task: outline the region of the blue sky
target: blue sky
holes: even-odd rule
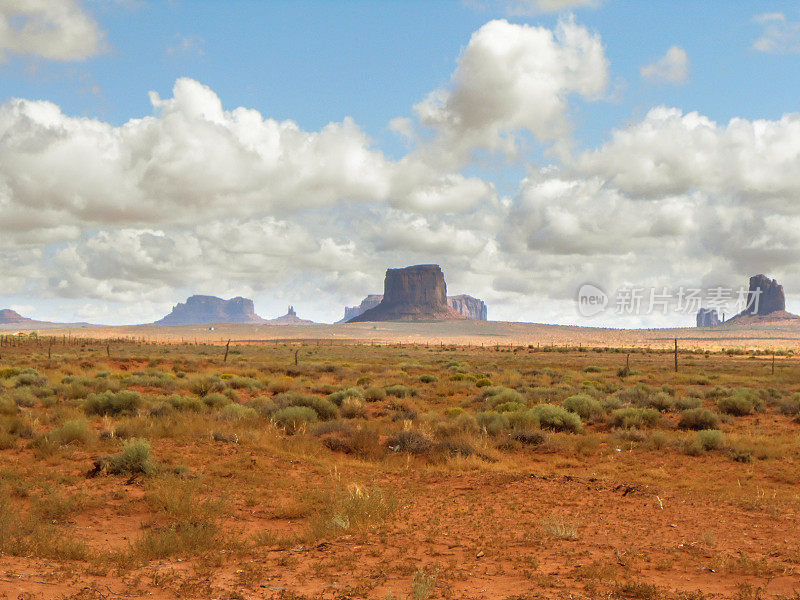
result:
[[[473,32],[493,17],[552,27],[562,13],[523,15],[511,13],[503,2],[419,1],[221,2],[179,1],[120,3],[98,0],[85,6],[106,33],[107,51],[78,63],[66,63],[16,56],[2,67],[2,100],[17,97],[52,100],[68,114],[96,117],[117,124],[151,113],[147,92],[153,90],[167,96],[178,77],[192,77],[216,90],[226,107],[247,106],[278,119],[292,119],[309,131],[351,115],[375,139],[391,148],[396,138],[386,127],[390,119],[405,114],[431,90],[447,82],[459,53]],[[657,103],[698,111],[722,122],[734,117],[774,119],[796,110],[800,76],[796,54],[764,54],[751,48],[763,28],[752,20],[758,14],[777,11],[800,20],[800,10],[795,2],[731,2],[709,3],[689,0],[664,2],[609,1],[598,8],[577,9],[574,16],[581,24],[601,34],[611,65],[613,100],[580,108],[578,136],[587,146],[601,142],[612,127],[641,116]],[[691,81],[685,86],[654,85],[641,79],[638,68],[662,56],[667,48],[676,44],[685,48],[691,57]]]
[[[92,282],[104,273],[102,239],[156,234],[159,243],[191,235],[226,215],[198,210],[196,221],[72,215],[71,229],[55,235],[53,225],[32,227],[26,242],[8,241],[0,251],[0,265],[19,269],[26,260],[34,276],[10,279],[0,304],[20,306],[36,317],[115,321],[151,319],[190,292],[252,295],[264,316],[275,316],[290,300],[306,317],[334,321],[342,305],[379,290],[383,270],[402,261],[439,262],[455,271],[450,288],[486,297],[495,318],[579,322],[573,308],[541,310],[543,296],[567,305],[573,284],[590,275],[610,289],[625,284],[706,284],[713,280],[740,284],[752,268],[789,277],[796,270],[786,257],[771,262],[766,249],[791,250],[794,238],[767,241],[744,257],[723,245],[732,230],[715,232],[715,238],[692,243],[688,225],[665,243],[691,263],[683,273],[672,266],[661,279],[639,275],[659,257],[642,258],[634,246],[615,256],[604,244],[544,252],[541,245],[561,228],[577,227],[583,200],[563,195],[531,209],[526,193],[539,193],[526,175],[554,178],[540,169],[556,168],[559,181],[621,195],[610,203],[629,202],[644,214],[677,213],[679,205],[688,210],[742,210],[768,221],[776,205],[793,219],[792,181],[778,191],[755,189],[750,179],[738,187],[719,184],[724,173],[709,181],[646,181],[617,183],[614,162],[624,149],[612,148],[576,167],[583,153],[600,150],[620,131],[646,124],[653,107],[672,107],[684,115],[694,112],[718,124],[717,142],[738,156],[759,148],[731,148],[722,131],[731,119],[779,123],[783,115],[798,112],[800,12],[794,2],[669,2],[553,0],[530,0],[292,2],[91,1],[73,4],[74,14],[51,17],[79,19],[96,46],[64,43],[52,51],[45,40],[0,41],[0,102],[7,106],[16,98],[54,103],[66,119],[84,117],[116,131],[131,120],[161,115],[147,94],[152,90],[166,102],[181,77],[208,87],[228,112],[240,107],[257,110],[263,119],[289,120],[309,135],[351,118],[369,149],[397,167],[409,157],[436,155],[436,176],[450,183],[456,175],[493,191],[463,210],[435,201],[436,210],[397,200],[395,190],[365,205],[352,191],[308,208],[306,213],[293,212],[292,203],[259,203],[259,209],[237,215],[238,227],[257,222],[319,240],[324,235],[310,223],[342,225],[327,232],[336,256],[356,257],[358,265],[327,274],[322,257],[305,271],[274,252],[266,257],[269,275],[247,268],[231,280],[210,271],[195,279],[135,243],[148,267],[124,264],[129,274],[100,293]],[[471,45],[471,37],[498,18],[523,31],[556,32],[565,21],[598,42],[607,73],[589,94],[567,87],[556,93],[569,104],[555,116],[564,119],[567,129],[550,136],[536,126],[534,103],[501,134],[515,137],[521,152],[499,152],[490,132],[468,148],[442,125],[431,125],[413,108],[437,88],[457,97],[459,60]],[[408,252],[397,242],[355,239],[346,226],[363,217],[377,231],[398,226],[475,244],[472,260],[442,243],[425,244],[415,240]],[[52,271],[68,251],[86,273],[81,285]],[[661,60],[672,46],[678,49],[677,71],[644,76],[642,68]],[[11,187],[6,205],[31,213],[40,207],[36,197]],[[610,316],[602,323],[622,325],[689,324],[685,314],[666,321],[650,316],[627,322]],[[389,124],[397,117],[409,118],[422,139],[407,140]],[[583,237],[601,236],[610,247],[619,233],[589,223]],[[617,267],[614,272],[586,267],[586,256],[600,254]],[[511,233],[524,205],[531,226],[515,242]],[[556,275],[565,282],[558,292],[530,283]],[[149,290],[143,303],[131,301],[144,270]],[[712,162],[724,153],[700,140],[697,151],[709,152]],[[260,200],[225,196],[237,206]],[[509,267],[502,275],[491,271],[498,260]],[[26,178],[20,170],[4,174],[10,181]],[[94,214],[114,213],[111,207],[98,206]],[[433,148],[450,134],[449,147]],[[471,158],[454,158],[461,147]],[[6,15],[14,25],[24,16]],[[569,146],[569,158],[555,150]],[[183,210],[196,210],[190,199]]]

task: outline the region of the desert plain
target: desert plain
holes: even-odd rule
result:
[[[797,334],[790,329],[618,331],[513,324],[463,323],[375,324],[269,329],[246,326],[77,329],[2,337],[0,362],[0,598],[365,598],[388,599],[681,598],[797,598],[800,593],[800,366],[796,357]],[[680,340],[676,373],[674,339]]]

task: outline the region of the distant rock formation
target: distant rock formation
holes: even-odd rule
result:
[[[345,307],[344,318],[336,323],[344,323],[360,315],[366,311],[377,306],[383,298],[383,295],[379,294],[371,294],[364,298],[359,305],[351,307]]]
[[[417,265],[399,269],[387,269],[385,279],[383,297],[378,305],[349,320],[349,322],[380,321],[425,321],[463,319],[462,315],[448,305],[447,301],[445,280],[439,265]]]
[[[774,279],[771,280],[763,274],[759,274],[751,277],[749,281],[749,289],[748,293],[747,306],[741,314],[758,315],[764,316],[777,311],[785,311],[785,298],[783,287]]]
[[[458,295],[456,296],[448,296],[447,301],[448,305],[468,319],[479,320],[487,320],[487,308],[485,303],[481,300],[468,295]],[[338,323],[345,323],[358,316],[370,309],[378,306],[383,298],[382,294],[370,294],[357,306],[349,307],[345,307],[344,316]]]
[[[0,325],[11,324],[21,324],[30,323],[34,321],[29,318],[24,317],[20,315],[15,311],[8,309],[2,309],[0,312]]]
[[[447,296],[447,301],[450,307],[454,309],[468,319],[487,321],[487,306],[482,300],[468,295]]]
[[[259,324],[265,322],[262,318],[255,314],[253,301],[249,299],[238,297],[227,300],[213,296],[193,295],[184,303],[177,304],[172,310],[170,314],[155,322],[156,325],[194,325],[218,323],[236,323]]]
[[[793,315],[785,310],[785,297],[783,288],[775,279],[770,279],[762,274],[750,276],[747,300],[747,305],[744,310],[725,323],[742,323],[800,319],[797,315]]]
[[[697,313],[696,320],[697,327],[708,327],[720,325],[721,323],[716,309],[700,308]]]
[[[313,324],[314,322],[310,320],[301,319],[297,316],[293,306],[289,306],[288,309],[287,314],[277,318],[264,321],[264,325],[290,325]]]

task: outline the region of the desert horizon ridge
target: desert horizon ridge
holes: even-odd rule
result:
[[[0,335],[9,335],[13,332],[35,332],[43,338],[68,336],[72,338],[145,340],[149,342],[225,344],[229,339],[232,343],[311,342],[333,341],[339,344],[399,343],[423,345],[444,344],[462,346],[583,346],[587,347],[672,349],[676,338],[682,350],[755,350],[800,351],[800,325],[781,323],[734,325],[712,328],[619,329],[566,325],[486,321],[451,321],[447,322],[396,322],[262,326],[256,325],[215,323],[211,332],[208,324],[169,326],[145,325],[121,326],[84,326],[0,330]]]

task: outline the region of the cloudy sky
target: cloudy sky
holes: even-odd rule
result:
[[[800,14],[796,2],[721,2],[602,0],[521,0],[288,2],[190,2],[186,0],[0,0],[0,308],[11,307],[33,318],[121,324],[155,320],[192,293],[252,297],[261,316],[278,317],[292,303],[302,317],[331,322],[367,294],[382,291],[384,269],[428,262],[442,265],[450,293],[469,293],[486,300],[492,319],[631,327],[692,324],[693,313],[610,310],[620,289],[667,290],[741,286],[750,275],[763,272],[785,284],[790,310],[800,311],[800,96]],[[610,309],[589,320],[576,311],[576,291],[589,281],[610,295]]]

